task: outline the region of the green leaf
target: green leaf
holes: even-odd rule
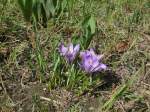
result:
[[[18,4],[19,4],[22,10],[24,10],[25,4],[25,0],[18,0]]]
[[[82,40],[81,40],[83,45],[85,49],[88,48],[93,38],[94,33],[95,35],[96,28],[96,24],[95,20],[93,16],[90,15],[86,17],[82,23],[83,31],[84,29],[84,34]]]
[[[33,9],[32,11],[33,5],[33,0],[26,0],[25,5],[25,17],[27,21],[31,21],[32,13]]]
[[[66,8],[67,4],[67,0],[63,0],[61,4],[62,11],[63,10]]]
[[[33,0],[18,0],[18,4],[19,4],[23,14],[26,21],[30,22],[32,14]]]
[[[46,7],[48,9],[49,13],[51,13],[54,17],[55,13],[55,9],[54,2],[51,0],[47,0]]]
[[[40,20],[41,14],[41,7],[42,7],[39,1],[37,0],[34,1],[33,10],[33,15],[35,18],[36,22]]]
[[[82,25],[84,29],[87,29],[89,27],[92,35],[93,34],[94,34],[96,30],[96,23],[94,17],[90,15],[91,16],[87,16],[83,22]]]
[[[92,34],[94,34],[96,29],[96,24],[95,20],[93,16],[91,16],[89,20],[89,24],[91,31]]]
[[[32,21],[34,23],[41,22],[43,26],[47,26],[47,23],[50,18],[55,16],[59,16],[59,15],[65,8],[67,4],[67,0],[18,0],[18,3],[22,11],[24,17],[27,22],[31,22]],[[31,20],[32,19],[34,20]]]

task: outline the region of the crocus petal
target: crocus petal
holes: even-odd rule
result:
[[[80,56],[83,60],[87,58],[89,56],[86,51],[84,52],[80,52]]]
[[[71,62],[75,59],[74,58],[73,54],[69,53],[71,54],[68,54],[65,56],[67,61],[70,63]]]
[[[93,55],[95,55],[94,49],[92,48],[88,51]]]
[[[97,55],[97,59],[100,60],[102,59],[104,55]]]
[[[83,58],[83,57],[85,53],[86,52],[80,52],[80,57]]]
[[[107,67],[106,65],[101,63],[100,66],[104,71]]]
[[[100,62],[97,61],[93,62],[93,66],[92,64],[93,69],[97,68],[99,65],[99,63]]]
[[[83,61],[82,59],[82,64],[86,72],[90,72],[91,70],[91,64],[92,60],[91,57],[87,56],[89,57],[86,57]]]
[[[100,64],[98,67],[93,70],[93,72],[104,70],[108,67],[104,64]]]
[[[99,65],[99,59],[98,61],[97,57],[92,56],[93,63],[92,64],[91,71],[94,72],[95,72],[95,70]]]
[[[93,69],[93,72],[101,71],[102,70],[101,66],[97,66],[97,67]]]
[[[60,54],[64,56],[66,53],[68,49],[63,45],[65,44],[60,44],[59,49]]]
[[[74,52],[78,52],[80,49],[80,45],[78,43],[74,48]]]
[[[95,50],[91,48],[90,51],[91,55],[95,57],[99,60],[105,55],[98,55],[93,51]]]
[[[73,48],[73,44],[71,42],[68,46],[68,53],[73,53],[74,49]]]

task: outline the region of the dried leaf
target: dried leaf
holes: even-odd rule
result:
[[[124,40],[126,41],[122,41],[117,44],[115,48],[115,52],[116,51],[120,53],[124,52],[129,48],[130,42],[129,40]]]

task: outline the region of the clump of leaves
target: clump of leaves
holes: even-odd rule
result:
[[[48,20],[53,17],[56,16],[57,16],[65,9],[67,4],[67,0],[18,0],[18,3],[23,13],[23,15],[25,19],[28,22],[32,22],[33,24],[33,21],[37,23],[38,22],[42,23],[42,25],[46,27],[47,25]]]

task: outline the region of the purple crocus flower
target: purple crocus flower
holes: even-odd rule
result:
[[[80,53],[81,59],[81,65],[80,63],[81,68],[85,70],[85,72],[90,73],[97,72],[103,70],[105,70],[107,68],[105,64],[101,63],[100,60],[102,57],[102,55],[96,55],[93,49],[90,49],[88,52],[88,50],[84,52],[82,52]]]
[[[68,44],[67,48],[66,46],[65,48],[64,44],[61,43],[59,47],[59,51],[61,55],[65,57],[65,58],[69,63],[73,62],[77,55],[80,49],[80,45],[78,44],[74,46],[73,45],[72,43]]]

